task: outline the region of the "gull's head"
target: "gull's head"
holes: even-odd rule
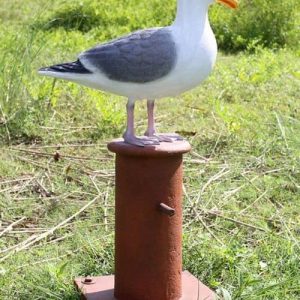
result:
[[[236,0],[214,0],[210,2],[217,2],[223,4],[228,7],[234,9],[238,7],[238,1]]]
[[[208,6],[216,2],[224,5],[230,8],[234,9],[238,7],[238,4],[239,0],[177,0],[178,5],[181,7],[185,7],[187,6],[192,8],[195,7],[203,7],[208,8]]]
[[[200,0],[203,1],[205,4],[205,2],[210,5],[211,4],[215,3],[216,2],[224,5],[230,8],[234,9],[238,7],[238,0]]]

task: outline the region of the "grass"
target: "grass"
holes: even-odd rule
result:
[[[106,141],[122,134],[125,123],[125,99],[64,82],[38,77],[35,70],[40,66],[75,58],[74,54],[102,40],[108,39],[138,27],[167,24],[173,17],[174,7],[167,9],[160,1],[116,1],[101,3],[103,10],[95,13],[103,15],[104,23],[85,30],[76,30],[59,26],[37,30],[37,24],[41,24],[60,7],[66,7],[71,4],[54,1],[50,8],[46,1],[27,1],[20,6],[16,1],[1,0],[0,61],[0,106],[0,300],[57,299],[71,300],[80,299],[71,282],[75,276],[109,274],[114,272],[114,168],[113,157],[106,149]],[[213,74],[203,85],[175,99],[163,99],[158,102],[157,113],[158,125],[161,132],[177,131],[188,139],[193,146],[193,152],[185,157],[184,236],[184,268],[189,270],[218,293],[222,299],[297,300],[300,296],[299,256],[300,250],[300,119],[299,50],[287,48],[275,51],[255,46],[255,51],[231,55],[220,54]],[[145,103],[137,104],[138,129],[141,134],[145,128]],[[151,6],[159,8],[163,13],[163,18],[150,10]],[[12,229],[8,226],[19,221]],[[91,204],[79,214],[80,209]],[[133,4],[139,5],[133,12]]]

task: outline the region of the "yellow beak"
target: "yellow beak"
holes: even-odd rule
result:
[[[236,0],[217,0],[217,2],[221,3],[229,7],[234,9],[238,7],[238,1]]]

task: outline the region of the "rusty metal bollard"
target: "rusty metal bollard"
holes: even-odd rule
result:
[[[182,229],[182,155],[190,150],[189,142],[164,143],[159,146],[140,148],[121,143],[112,143],[107,146],[111,151],[116,153],[116,245],[115,268],[115,297],[121,300],[125,299],[140,300],[148,299],[163,300],[179,300],[182,292],[181,278],[182,264],[182,251],[181,247]]]
[[[84,295],[82,299],[93,300],[197,300],[205,299],[210,300],[214,299],[214,295],[211,291],[188,272],[182,272],[182,191],[183,169],[183,154],[189,152],[191,148],[189,143],[185,141],[177,141],[173,143],[162,143],[158,146],[149,146],[142,148],[134,146],[118,141],[114,141],[108,144],[108,149],[116,154],[116,192],[115,199],[116,203],[115,266],[115,276],[93,277],[94,284],[84,284],[83,278],[77,278],[75,282]]]

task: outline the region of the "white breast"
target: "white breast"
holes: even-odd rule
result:
[[[173,33],[178,49],[178,60],[174,71],[171,75],[174,86],[173,91],[173,95],[182,93],[195,87],[208,77],[212,70],[216,60],[217,52],[217,44],[213,33],[207,20],[207,24],[202,32],[196,30],[187,34],[181,29],[174,28]]]

